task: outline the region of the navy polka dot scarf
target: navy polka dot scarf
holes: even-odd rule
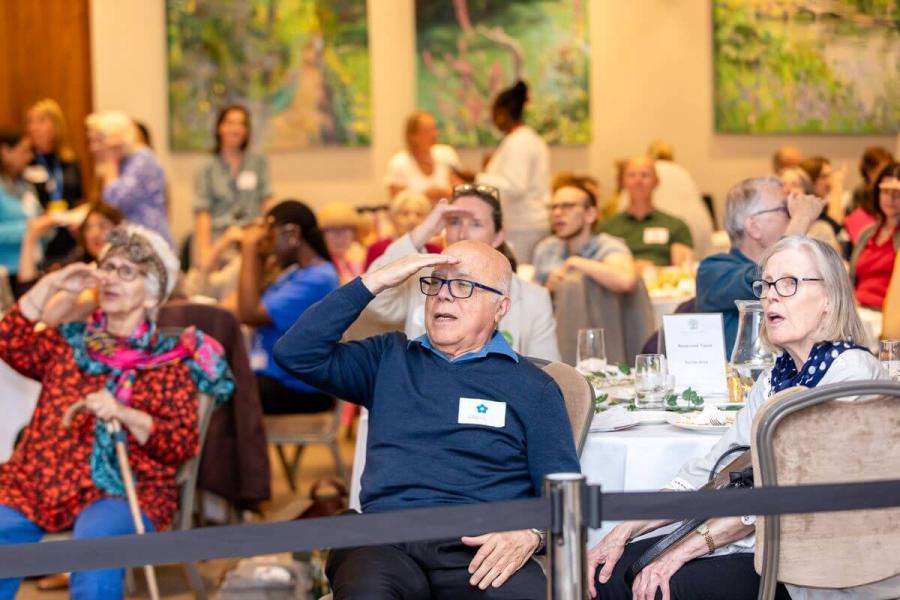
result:
[[[851,349],[859,349],[869,352],[868,348],[844,341],[821,342],[813,346],[808,359],[798,371],[793,360],[787,351],[778,356],[772,369],[770,382],[773,394],[794,386],[802,386],[810,388],[816,387],[837,357],[844,352]]]

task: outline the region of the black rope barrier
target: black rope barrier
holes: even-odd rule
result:
[[[263,524],[216,527],[177,532],[109,537],[97,539],[0,546],[0,577],[17,577],[50,573],[153,564],[170,564],[212,559],[275,553],[308,551],[321,548],[342,548],[451,538],[490,532],[532,528],[548,528],[552,522],[548,499],[539,498],[498,503],[442,507]],[[725,516],[788,514],[900,507],[900,480],[874,482],[690,492],[633,492],[600,494],[598,485],[587,488],[586,523],[595,528],[604,520],[680,519]]]

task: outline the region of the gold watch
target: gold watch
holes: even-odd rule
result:
[[[538,536],[539,540],[539,544],[533,553],[536,554],[540,552],[545,546],[546,542],[546,535],[544,531],[536,528],[533,528],[529,530],[534,533]]]
[[[702,523],[694,532],[704,538],[709,549],[709,554],[713,553],[716,549],[716,545],[713,539],[708,526],[706,523]]]

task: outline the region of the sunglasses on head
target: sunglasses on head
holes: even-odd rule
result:
[[[453,199],[469,195],[477,195],[477,196],[490,198],[496,201],[500,201],[500,195],[499,190],[495,187],[487,185],[466,183],[454,186],[453,191]]]

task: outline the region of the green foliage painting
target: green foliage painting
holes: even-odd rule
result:
[[[212,133],[218,109],[233,102],[245,105],[253,115],[253,143],[268,150],[285,150],[324,145],[369,145],[371,136],[369,63],[366,0],[167,0],[167,20],[170,138],[173,151],[209,150],[213,143]]]
[[[729,133],[776,133],[887,134],[900,131],[900,0],[713,0],[714,22],[715,118],[717,131]]]
[[[550,144],[587,144],[590,140],[588,77],[589,56],[587,12],[587,0],[416,0],[417,62],[418,105],[434,113],[441,128],[443,141],[454,145],[473,146],[495,144],[499,137],[491,123],[491,103],[496,94],[520,78],[530,85],[530,100],[526,107],[526,119]]]

